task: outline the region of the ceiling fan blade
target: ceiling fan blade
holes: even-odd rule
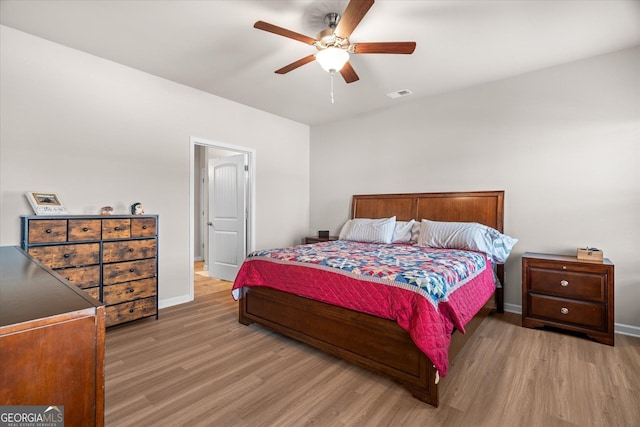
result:
[[[254,24],[254,28],[269,32],[299,41],[307,44],[312,45],[316,42],[316,39],[310,37],[269,23],[262,21],[258,21]]]
[[[350,63],[351,62],[346,62],[345,64],[340,71],[340,73],[344,79],[346,83],[351,83],[359,80],[359,78],[355,71]]]
[[[354,46],[354,53],[359,54],[411,54],[415,51],[416,43],[414,42],[375,42],[371,43],[355,43],[351,45]]]
[[[313,54],[308,56],[307,56],[296,61],[282,68],[275,71],[275,73],[280,74],[285,74],[299,67],[315,60],[315,55]]]
[[[334,33],[337,36],[341,38],[348,38],[374,3],[374,0],[351,0],[347,6],[339,21]]]

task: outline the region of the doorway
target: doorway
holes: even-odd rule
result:
[[[191,216],[190,238],[191,282],[191,301],[194,297],[193,287],[194,279],[194,261],[203,261],[205,270],[226,280],[234,280],[235,271],[232,264],[239,266],[248,252],[254,248],[254,228],[255,220],[253,212],[255,204],[255,150],[224,143],[191,137]],[[224,197],[211,197],[215,184],[211,177],[210,162],[213,168],[215,164],[235,164],[237,173],[232,174],[229,167],[220,169],[223,184],[231,182],[240,187],[245,194],[231,199],[225,192]],[[210,218],[210,202],[220,205],[217,218]],[[212,257],[215,248],[223,248],[217,252],[224,256]],[[231,211],[235,217],[235,222],[227,220]],[[223,237],[214,241],[218,237]]]

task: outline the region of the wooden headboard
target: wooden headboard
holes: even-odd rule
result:
[[[437,221],[476,222],[489,226],[503,233],[504,209],[504,191],[480,191],[476,192],[453,192],[367,195],[353,195],[352,200],[351,218],[382,218],[394,216],[400,221],[417,220],[427,219]],[[496,305],[498,312],[503,312],[504,302],[504,265],[499,264],[496,271],[500,284],[495,294]]]
[[[504,191],[480,191],[476,192],[450,192],[428,193],[357,195],[352,196],[352,203],[351,218],[382,218],[396,216],[398,221],[418,220],[427,219],[437,221],[477,222],[491,227],[503,232],[504,200]]]

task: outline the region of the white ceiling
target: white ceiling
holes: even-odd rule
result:
[[[139,1],[73,0],[0,0],[0,22],[4,25],[265,111],[311,125],[344,118],[434,94],[460,89],[592,56],[640,45],[640,0],[509,0],[495,1],[471,0],[419,1],[377,0],[350,37],[351,42],[397,41],[417,41],[417,47],[413,55],[352,55],[351,62],[361,80],[348,85],[337,75],[335,82],[335,105],[330,102],[330,75],[313,62],[284,75],[274,74],[276,69],[315,52],[313,46],[252,28],[254,21],[261,20],[313,37],[324,28],[323,17],[328,12],[342,12],[349,1],[263,0],[234,1],[146,0]],[[409,88],[414,94],[391,101],[385,93]]]

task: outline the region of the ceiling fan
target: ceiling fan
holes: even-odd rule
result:
[[[416,46],[416,42],[384,42],[350,43],[349,37],[373,4],[375,0],[351,0],[341,17],[338,13],[330,13],[325,16],[325,22],[329,27],[322,31],[314,38],[262,21],[258,21],[254,24],[254,28],[269,32],[299,41],[316,47],[318,52],[302,58],[275,71],[278,74],[285,74],[315,60],[327,71],[333,76],[335,72],[339,72],[347,84],[360,80],[349,61],[349,54],[410,54],[414,52]]]

